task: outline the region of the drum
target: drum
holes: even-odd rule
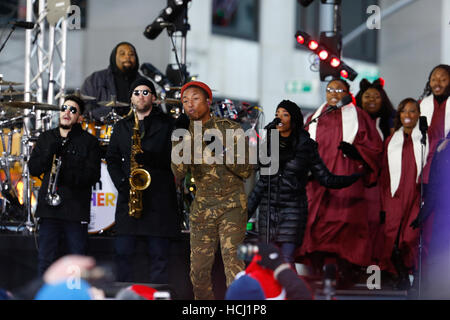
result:
[[[92,121],[83,121],[81,124],[82,128],[97,138],[102,146],[107,146],[109,143],[113,129],[113,125],[111,124],[103,124],[98,122]]]
[[[91,205],[90,222],[88,226],[88,230],[89,234],[101,233],[114,225],[115,221],[115,211],[117,203],[118,192],[113,183],[107,170],[107,166],[105,162],[101,162],[101,176],[100,181],[96,183],[92,190]]]

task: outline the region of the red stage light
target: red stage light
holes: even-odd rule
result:
[[[341,63],[340,59],[336,57],[333,57],[330,62],[330,65],[335,68],[337,68]]]
[[[308,48],[313,51],[315,51],[318,47],[319,45],[317,41],[311,40],[308,44]]]
[[[322,60],[326,60],[328,58],[329,54],[327,50],[323,49],[318,53],[319,58]]]
[[[340,71],[341,78],[342,77],[347,79],[349,75],[347,71],[347,70],[344,69]]]
[[[303,45],[305,42],[305,38],[303,36],[299,35],[297,37],[297,41],[298,43]]]

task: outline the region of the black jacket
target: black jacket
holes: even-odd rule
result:
[[[141,218],[137,219],[128,215],[129,187],[130,161],[131,140],[134,124],[134,116],[129,116],[121,120],[114,126],[113,131],[106,155],[108,171],[114,184],[119,192],[115,217],[117,234],[145,235],[171,237],[180,234],[180,225],[178,221],[177,201],[174,177],[171,170],[171,135],[173,128],[173,118],[163,113],[159,108],[154,106],[149,116],[143,119],[145,133],[141,139],[141,146],[144,151],[144,168],[151,174],[151,185],[143,191],[143,212]]]
[[[110,55],[110,60],[108,68],[94,72],[86,78],[82,85],[81,90],[82,94],[95,97],[97,102],[111,100],[111,95],[115,95],[117,101],[128,103],[129,99],[129,95],[130,85],[137,79],[144,78],[138,73],[139,63],[139,59],[136,50],[133,45],[127,42],[121,42],[114,47]],[[117,48],[122,44],[127,44],[134,48],[136,56],[136,64],[133,69],[126,73],[122,72],[117,68],[116,61],[116,54]],[[97,120],[99,120],[111,111],[111,107],[101,106],[92,102],[88,102],[86,110],[88,114]],[[126,115],[130,109],[129,107],[116,108],[116,112],[120,115]]]
[[[30,175],[39,177],[44,173],[41,187],[39,191],[36,217],[54,218],[72,221],[90,221],[90,207],[92,186],[100,179],[101,152],[98,141],[95,137],[81,129],[81,125],[75,124],[68,135],[68,140],[61,150],[62,139],[58,128],[43,132],[39,137],[30,157],[29,164]],[[48,185],[53,157],[57,152],[62,152],[62,163],[59,176],[57,183],[57,192],[62,198],[62,203],[57,207],[49,206],[45,200],[48,189]]]
[[[253,215],[259,204],[259,210],[258,225],[260,241],[265,241],[267,229],[268,191],[269,179],[270,177],[270,240],[277,242],[292,242],[300,245],[302,241],[307,219],[308,205],[305,187],[308,181],[308,175],[311,170],[316,179],[323,185],[330,188],[341,188],[349,186],[358,179],[358,176],[337,176],[330,173],[320,157],[317,148],[317,143],[310,138],[308,132],[302,130],[295,141],[293,158],[280,165],[278,173],[270,176],[266,175],[261,175],[248,200],[249,216]]]

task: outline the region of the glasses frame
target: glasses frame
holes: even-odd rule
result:
[[[143,96],[147,96],[152,94],[151,90],[143,89],[145,90],[133,90],[133,94],[134,96],[138,96],[142,93]]]
[[[63,105],[62,104],[60,112],[61,111],[62,112],[66,112],[68,108],[70,112],[70,113],[75,114],[79,113],[78,112],[78,110],[75,106]]]

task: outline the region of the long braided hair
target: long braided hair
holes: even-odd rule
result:
[[[445,64],[441,64],[439,65],[438,65],[432,69],[428,77],[428,80],[425,86],[424,90],[422,94],[419,98],[419,100],[423,100],[425,97],[429,96],[432,92],[431,85],[430,87],[430,82],[431,76],[436,69],[442,69],[446,71],[450,78],[450,65]]]

